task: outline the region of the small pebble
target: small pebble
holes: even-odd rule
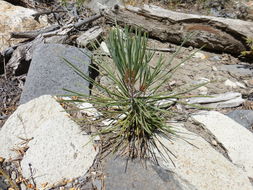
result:
[[[73,184],[71,183],[69,183],[64,186],[68,189],[73,187]]]
[[[215,61],[216,62],[221,60],[219,56],[212,56],[214,57],[210,57],[209,60],[211,61]]]
[[[197,89],[199,90],[201,95],[207,95],[208,93],[208,88],[204,86],[201,87]]]
[[[212,66],[212,70],[214,71],[218,71],[218,69],[214,66]]]
[[[17,176],[16,172],[14,171],[12,171],[11,174],[11,178],[12,180],[16,180]]]
[[[187,49],[190,51],[194,50],[195,49],[191,46]]]
[[[218,144],[216,140],[212,140],[211,143],[212,145],[217,146]]]
[[[197,52],[193,55],[193,58],[201,59],[203,59],[201,60],[206,59],[206,57],[203,53]]]
[[[224,82],[224,85],[232,88],[238,88],[236,87],[245,88],[247,87],[243,84],[239,82],[238,81],[234,82],[228,79]]]
[[[110,54],[110,52],[105,42],[102,42],[100,45],[101,48],[105,53]]]

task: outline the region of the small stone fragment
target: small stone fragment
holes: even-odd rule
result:
[[[201,87],[197,89],[199,90],[201,95],[207,95],[208,91],[208,88],[204,86]]]
[[[210,61],[215,61],[216,62],[221,60],[222,59],[218,56],[216,55],[209,58]]]
[[[105,42],[102,42],[100,46],[103,51],[108,54],[110,54],[110,52]]]
[[[201,60],[206,59],[206,56],[202,53],[200,52],[196,52],[193,56],[193,58],[201,59],[203,59]]]
[[[238,87],[242,88],[246,88],[247,87],[243,84],[237,81],[235,82],[232,81],[228,79],[224,82],[225,86],[228,86],[232,88],[238,88]]]
[[[216,140],[212,140],[211,143],[212,145],[217,146],[218,144]]]
[[[218,71],[217,67],[213,66],[212,69],[214,71]]]
[[[11,177],[12,180],[16,180],[17,176],[16,172],[14,171],[12,171],[11,176]]]
[[[103,113],[98,112],[98,110],[94,108],[92,104],[85,102],[81,102],[83,103],[77,104],[77,105],[80,110],[80,112],[86,114],[88,116],[98,118],[103,115],[101,114]]]

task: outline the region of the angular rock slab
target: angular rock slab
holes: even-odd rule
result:
[[[87,51],[79,49],[75,47],[65,45],[57,44],[44,44],[37,47],[34,51],[33,56],[25,84],[23,94],[22,92],[20,103],[25,103],[29,101],[42,95],[56,95],[71,94],[63,89],[64,88],[77,92],[85,94],[89,94],[89,83],[76,74],[73,69],[63,60],[66,59],[73,64],[83,72],[87,75],[89,75],[89,71],[88,67],[90,62],[91,62],[87,55]],[[81,52],[84,51],[85,53]]]
[[[11,158],[16,158],[17,154],[10,150],[14,148],[28,146],[29,148],[26,152],[21,162],[22,173],[24,177],[29,178],[31,174],[29,164],[31,164],[31,168],[36,171],[34,175],[35,181],[38,186],[44,183],[54,184],[64,179],[70,179],[84,175],[93,163],[95,157],[97,153],[92,145],[90,136],[81,131],[78,125],[70,119],[68,115],[61,106],[53,97],[46,95],[47,96],[42,96],[27,103],[19,106],[17,110],[12,114],[3,127],[0,132],[0,156],[8,159]],[[20,145],[25,141],[21,139],[31,139],[27,144]]]
[[[252,190],[253,188],[245,172],[239,168],[238,168],[221,154],[211,147],[211,145],[203,139],[195,134],[192,133],[182,127],[176,126],[174,128],[178,133],[182,139],[178,138],[174,138],[169,140],[163,137],[159,137],[159,139],[168,149],[174,153],[177,158],[175,158],[171,155],[170,155],[174,162],[175,168],[170,160],[169,162],[169,158],[160,145],[159,148],[161,149],[168,161],[167,162],[163,160],[160,163],[167,169],[171,170],[184,179],[188,181],[195,187],[199,190],[236,190],[240,189],[247,190]],[[157,155],[159,158],[160,156],[158,153]],[[194,145],[188,144],[190,143]],[[188,141],[189,143],[185,142]]]
[[[115,159],[111,158],[105,165],[105,171],[106,177],[105,182],[105,186],[107,190],[156,190],[154,189],[161,190],[197,190],[195,187],[185,180],[181,178],[175,173],[158,166],[150,165],[152,164],[148,163],[146,168],[143,162],[142,164],[139,160],[129,161],[128,160],[127,169],[125,172],[126,163],[126,159],[119,158]]]
[[[247,173],[248,177],[253,178],[253,134],[238,123],[232,119],[218,112],[214,111],[204,111],[192,116],[193,119],[203,124],[217,139],[224,147],[233,163],[237,166],[241,168]]]

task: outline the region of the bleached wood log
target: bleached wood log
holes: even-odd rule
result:
[[[205,49],[217,52],[224,52],[236,55],[247,49],[246,38],[253,38],[253,22],[243,21],[242,20],[198,15],[181,13],[165,9],[151,5],[145,5],[141,8],[128,6],[110,10],[104,13],[108,23],[115,23],[116,20],[121,25],[137,26],[142,28],[148,32],[149,36],[160,40],[178,44],[181,44],[182,42],[191,31],[195,35],[184,45],[196,47],[204,47]]]

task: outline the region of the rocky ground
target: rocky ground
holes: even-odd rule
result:
[[[59,15],[49,13],[40,18],[41,22],[36,22],[31,15],[46,8],[55,8],[59,3],[35,2],[31,4],[24,1],[21,5],[29,8],[17,7],[0,0],[0,33],[1,41],[0,74],[0,190],[11,189],[99,189],[124,190],[133,189],[203,190],[223,190],[253,189],[253,133],[253,72],[252,59],[244,59],[240,56],[234,56],[222,52],[218,53],[200,50],[178,69],[168,84],[164,84],[163,91],[183,86],[194,85],[207,82],[209,83],[189,93],[212,96],[207,99],[188,99],[190,103],[211,107],[212,111],[198,113],[198,110],[183,106],[177,108],[186,115],[182,118],[174,118],[178,122],[171,121],[175,127],[189,143],[181,139],[175,139],[171,142],[164,138],[159,139],[178,157],[173,159],[176,167],[160,158],[160,167],[148,162],[148,170],[139,160],[129,163],[128,170],[124,172],[126,162],[124,158],[115,159],[112,155],[102,160],[100,144],[104,137],[90,139],[90,135],[96,131],[97,126],[106,125],[106,122],[98,124],[100,113],[94,108],[87,110],[87,104],[76,105],[63,103],[59,104],[54,97],[44,94],[57,95],[67,93],[62,88],[73,89],[88,95],[89,91],[81,87],[80,83],[88,89],[89,84],[84,84],[76,74],[64,64],[63,57],[80,66],[87,73],[92,74],[87,65],[81,65],[80,60],[90,62],[89,56],[80,53],[78,46],[87,46],[91,51],[92,49],[85,40],[90,33],[83,38],[77,38],[91,27],[95,31],[100,31],[98,41],[101,47],[92,53],[107,55],[106,47],[102,42],[110,26],[103,21],[95,21],[79,28],[70,29],[66,34],[63,30],[58,33],[57,37],[48,35],[41,42],[39,37],[39,43],[19,51],[16,45],[24,40],[11,38],[9,32],[26,31],[34,30],[57,23],[61,25],[76,23],[83,18],[94,15],[91,10],[94,3],[89,5],[90,9],[72,4]],[[161,1],[149,2],[164,8],[168,8],[181,12],[211,15],[221,17],[237,18],[249,21],[253,21],[253,1],[199,1]],[[166,43],[150,38],[148,44],[149,48],[155,48],[156,52],[151,64],[155,64],[162,53],[167,61],[180,46],[170,43]],[[198,49],[191,47],[184,47],[174,58],[172,66],[179,63]],[[110,87],[111,84],[107,77],[101,74],[96,80]],[[127,1],[126,4],[136,6],[142,4],[134,1]],[[68,110],[75,123],[67,115],[62,107]],[[79,112],[72,112],[77,107],[86,108]],[[5,52],[17,50],[11,57]],[[106,58],[109,64],[111,64],[110,58]],[[13,15],[13,9],[17,14]],[[85,118],[84,122],[79,120]]]

